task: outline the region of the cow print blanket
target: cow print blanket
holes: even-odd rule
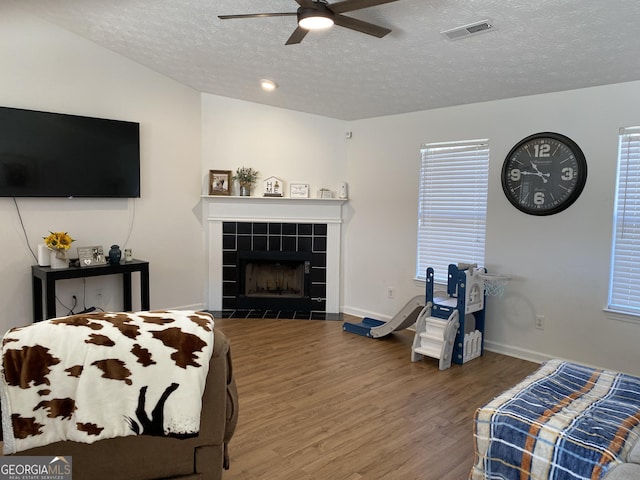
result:
[[[202,399],[213,346],[213,317],[206,313],[190,311],[153,311],[132,313],[96,313],[57,318],[10,330],[3,338],[0,392],[5,455],[58,441],[69,440],[91,444],[101,439],[140,434],[172,436],[183,438],[198,435]]]

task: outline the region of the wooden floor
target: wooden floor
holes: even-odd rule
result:
[[[344,332],[340,321],[225,319],[216,319],[216,325],[230,338],[234,368],[240,399],[239,422],[230,446],[231,468],[223,474],[223,480],[418,480],[466,480],[474,459],[472,427],[474,410],[536,369],[537,364],[488,352],[482,357],[440,372],[436,359],[427,359],[414,363],[409,360],[413,332],[407,331],[397,332],[383,339],[376,340]]]

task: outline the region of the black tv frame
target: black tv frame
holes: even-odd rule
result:
[[[0,197],[81,197],[104,198],[140,198],[140,124],[136,122],[5,107],[0,107]]]

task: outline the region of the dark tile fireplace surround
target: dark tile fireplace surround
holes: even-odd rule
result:
[[[222,301],[223,312],[217,313],[224,316],[255,318],[290,318],[327,319],[326,300],[327,225],[319,223],[292,223],[240,222],[224,221],[222,225],[223,239],[222,278],[223,276]],[[246,265],[251,262],[281,264],[294,264],[298,261],[306,271],[300,295],[275,294],[263,296],[253,296],[247,292],[259,290],[277,290],[273,286],[269,288],[252,286],[247,288],[244,284],[249,276]]]

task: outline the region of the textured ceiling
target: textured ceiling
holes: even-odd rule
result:
[[[346,14],[393,30],[382,40],[336,26],[327,31],[309,33],[300,45],[283,45],[297,24],[294,16],[220,21],[217,15],[268,12],[296,12],[295,0],[13,0],[19,7],[193,88],[203,92],[347,120],[351,120],[628,81],[640,80],[638,49],[640,42],[640,1],[629,0],[402,0]],[[452,42],[439,32],[489,18],[494,30]],[[280,86],[273,94],[261,91],[257,82],[262,78],[274,79]]]

